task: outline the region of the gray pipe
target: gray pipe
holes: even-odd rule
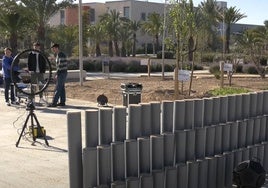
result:
[[[181,130],[177,130],[176,132],[175,130],[176,150],[176,163],[181,163],[186,162],[186,131]]]
[[[124,181],[116,181],[111,183],[111,188],[126,188],[126,182]]]
[[[163,170],[164,168],[164,137],[161,135],[151,135],[150,138],[150,161],[151,173],[154,170]]]
[[[184,126],[185,120],[185,101],[183,100],[178,100],[174,101],[173,120],[173,132],[175,132],[177,130],[182,130],[186,127]]]
[[[249,148],[242,148],[242,161],[245,161],[250,159],[249,154]]]
[[[190,100],[185,100],[185,129],[193,129],[193,125],[194,121],[193,119],[194,113],[194,105],[193,100],[188,99]]]
[[[129,188],[140,188],[140,187],[139,184],[140,186],[140,181],[138,177],[128,177],[126,180],[126,187]]]
[[[241,148],[246,147],[246,139],[247,125],[246,121],[239,121],[241,120],[237,121],[238,131],[238,148]]]
[[[81,112],[77,111],[69,112],[71,111],[67,112],[67,122],[68,142],[68,146],[69,166],[69,176],[70,188],[74,188],[83,187],[83,181],[82,154],[82,148],[81,127]]]
[[[217,155],[215,156],[217,161],[216,163],[217,163],[216,179],[216,182],[217,188],[224,188],[225,186],[225,173],[226,169],[225,164],[226,166],[225,161],[225,155]]]
[[[204,105],[203,103],[203,127],[206,126],[210,126],[212,124],[213,110],[213,100],[210,98],[204,98],[203,101]]]
[[[262,144],[258,144],[256,145],[257,149],[257,157],[260,163],[263,164],[264,164],[264,160],[268,160],[264,158],[264,145]]]
[[[139,176],[143,173],[149,173],[151,172],[150,159],[150,141],[148,137],[139,137],[138,139],[137,137],[138,154],[138,168]]]
[[[195,154],[197,159],[201,159],[205,158],[205,153],[207,152],[205,152],[206,136],[206,129],[204,128],[196,128],[195,131],[196,132],[195,135]]]
[[[266,141],[267,142],[262,142],[262,143],[264,146],[264,159],[267,159],[265,160],[264,161],[263,163],[263,167],[267,173],[268,171],[268,159],[267,161],[268,157],[268,142]]]
[[[185,130],[186,132],[186,146],[187,144],[186,151],[186,160],[195,160],[195,130],[193,129],[189,130]]]
[[[253,136],[254,124],[254,120],[252,119],[248,119],[244,121],[248,122],[247,123],[247,127],[246,130],[247,128],[246,137],[246,144],[247,146],[252,145],[253,145]]]
[[[152,133],[152,125],[151,120],[152,122],[151,111],[151,104],[149,103],[140,103],[141,107],[141,136],[150,136]]]
[[[165,168],[165,184],[164,188],[177,188],[177,168],[175,167],[168,166],[166,167]]]
[[[228,97],[226,96],[221,96],[220,99],[220,123],[224,123],[227,122],[228,116]]]
[[[112,141],[112,109],[110,108],[100,108],[99,111],[99,145],[110,145],[110,144]]]
[[[97,162],[96,164],[97,158],[97,148],[95,147],[88,147],[83,149],[83,182],[84,188],[93,187],[97,186]]]
[[[161,107],[161,103],[157,101],[149,103],[151,104],[151,120],[152,134],[160,134],[160,121],[161,123],[160,119]]]
[[[111,183],[111,147],[108,145],[100,145],[102,146],[97,146],[97,180],[98,185],[107,185]]]
[[[193,117],[194,123],[193,123],[195,128],[202,127],[203,125],[203,100],[201,99],[193,99],[194,107],[194,113]]]
[[[188,182],[187,167],[186,163],[178,163],[177,165],[176,163],[177,171],[177,187],[180,188],[188,188]]]
[[[223,128],[222,124],[218,124],[220,125],[216,125],[215,128],[215,142],[214,147],[215,145],[214,150],[215,154],[221,154],[223,150],[222,149],[222,142],[223,138],[222,137],[223,133],[222,128],[223,130],[222,126]]]
[[[208,181],[208,188],[215,188],[216,186],[216,175],[217,165],[217,161],[215,157],[206,157],[206,158],[208,161],[208,177],[207,175]]]
[[[169,101],[166,100],[162,101],[161,106],[162,113],[161,114],[161,121],[162,119],[161,126],[161,133],[168,132],[172,132],[173,130],[173,108],[174,104],[173,101]]]
[[[127,135],[127,139],[137,139],[137,137],[141,136],[141,106],[137,104],[130,104],[128,107],[129,112],[128,117]]]
[[[233,172],[234,166],[234,153],[232,152],[224,152],[223,154],[225,157],[225,186],[228,187],[232,187]]]
[[[263,100],[264,96],[262,91],[258,92],[256,92],[257,98],[256,113],[257,116],[259,116],[263,115]]]
[[[256,145],[250,145],[252,146],[248,146],[249,150],[249,159],[251,160],[258,159],[258,154]]]
[[[231,122],[230,131],[230,150],[234,150],[238,148],[238,126],[236,122]]]
[[[152,173],[153,178],[153,182],[154,188],[164,188],[165,178],[164,174],[165,175],[163,170],[153,170]]]
[[[220,98],[218,97],[214,97],[212,98],[213,102],[213,111],[212,120],[212,124],[216,124],[220,123],[220,108],[221,110],[220,105]]]
[[[228,121],[235,121],[236,109],[236,96],[234,95],[230,95],[226,97],[228,97]]]
[[[199,167],[198,171],[199,173],[198,178],[198,182],[199,188],[207,188],[208,179],[207,174],[208,176],[208,160],[204,158],[205,159],[198,159],[197,162],[199,163]]]
[[[231,123],[227,122],[226,124],[221,124],[222,126],[222,148],[223,152],[231,151],[230,144],[230,131]]]
[[[140,177],[140,188],[154,188],[153,183],[153,176],[150,174],[141,174]]]
[[[242,94],[242,118],[245,119],[250,117],[250,94],[248,93],[244,94]]]
[[[191,161],[187,161],[187,165],[188,177],[188,188],[198,188],[198,177],[199,171],[198,173],[199,167],[199,163],[197,161],[193,161],[189,160]]]
[[[249,94],[250,96],[250,117],[256,117],[257,115],[257,93],[255,92],[253,92]]]
[[[125,163],[122,161],[125,161],[124,154],[124,143],[122,142],[115,142],[111,143],[111,173],[112,181],[123,181],[125,178]]]
[[[238,164],[242,162],[243,158],[243,151],[240,147],[240,149],[237,149],[233,150],[234,154],[234,167],[232,168],[235,168]]]
[[[175,134],[171,133],[162,133],[162,134],[164,138],[164,166],[174,166],[175,164]]]
[[[253,135],[253,144],[257,144],[261,142],[260,139],[260,133],[261,121],[259,116],[257,117],[255,117],[254,120]]]
[[[206,129],[206,145],[205,149],[206,153],[206,156],[214,156],[215,152],[215,125],[210,126],[205,127]]]
[[[138,177],[138,155],[137,140],[132,139],[130,140],[125,140],[124,144],[125,160],[125,178],[134,177]]]
[[[119,141],[120,142],[124,142],[124,141],[126,138],[126,118],[127,114],[126,111],[126,107],[124,106],[115,106],[113,109],[113,113],[112,134],[112,141],[115,142]]]
[[[267,91],[263,91],[263,114],[268,114],[268,91],[266,90]]]
[[[90,109],[85,111],[85,134],[86,144],[85,142],[86,147],[96,147],[98,144],[98,110],[94,109]]]
[[[242,116],[242,96],[243,95],[240,94],[236,95],[236,108],[235,115],[236,113],[235,118],[237,120],[242,120],[243,119]]]
[[[260,132],[260,142],[266,141],[266,135],[268,131],[267,128],[267,117],[268,117],[267,115],[263,115],[262,117],[261,115],[261,120],[260,125],[261,123]]]

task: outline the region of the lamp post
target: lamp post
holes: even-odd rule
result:
[[[162,79],[164,80],[165,75],[164,71],[165,72],[164,68],[165,70],[165,35],[166,19],[166,4],[168,0],[165,0],[164,7],[164,14],[163,29],[162,44]]]
[[[82,0],[79,0],[79,7],[78,5],[79,12],[78,10],[79,14],[79,20],[78,18],[79,22],[79,70],[80,86],[84,85],[83,84],[83,79],[82,75],[83,67],[83,59],[82,61],[83,54],[83,50],[82,35]]]

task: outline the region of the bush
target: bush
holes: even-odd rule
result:
[[[174,52],[169,51],[165,51],[164,54],[165,59],[174,59]],[[157,54],[157,58],[160,59],[162,58],[162,51],[158,51]]]
[[[243,68],[243,72],[249,74],[258,74],[257,70],[255,66],[256,65],[252,65],[248,64],[249,65],[244,65]]]
[[[221,75],[220,70],[220,65],[217,63],[212,64],[209,68],[209,72],[212,74],[218,79],[220,78],[220,73]]]

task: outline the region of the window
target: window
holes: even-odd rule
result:
[[[123,15],[125,18],[130,18],[129,11],[130,13],[130,8],[128,7],[124,7],[123,12],[124,10]]]
[[[144,13],[141,13],[141,21],[146,21],[146,13],[142,12]]]
[[[65,11],[64,10],[60,10],[60,24],[63,25],[65,24]]]
[[[90,19],[90,23],[95,23],[95,9],[90,8],[90,13],[89,11],[90,16],[89,14]]]

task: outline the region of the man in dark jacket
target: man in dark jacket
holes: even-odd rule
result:
[[[40,44],[39,42],[35,42],[33,45],[33,49],[35,50],[39,50],[37,51],[34,51],[30,52],[28,56],[28,69],[31,74],[31,83],[39,85],[39,89],[42,89],[44,82],[44,74],[46,70],[46,61],[44,57],[39,53],[40,49]],[[46,103],[47,102],[43,99],[43,95],[41,92],[40,94],[40,102],[42,102]]]

